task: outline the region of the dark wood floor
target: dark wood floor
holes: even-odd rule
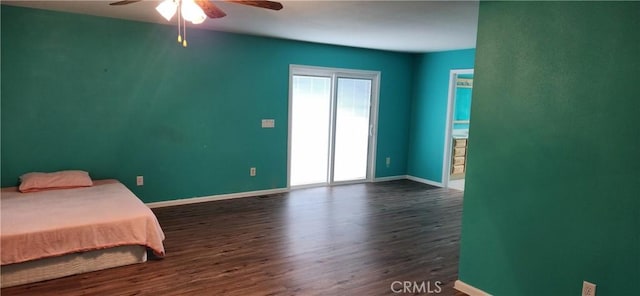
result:
[[[167,256],[163,259],[37,283],[2,289],[1,295],[395,295],[391,289],[392,283],[397,291],[403,287],[397,281],[424,282],[431,292],[437,292],[436,280],[442,283],[440,295],[466,295],[455,291],[452,287],[457,275],[462,203],[462,191],[436,188],[406,180],[397,181],[295,190],[289,193],[153,209],[166,235],[165,245]]]

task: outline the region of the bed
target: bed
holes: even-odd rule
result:
[[[6,287],[61,277],[76,274],[147,261],[147,249],[160,258],[164,255],[164,234],[153,212],[122,184],[116,180],[98,180],[90,187],[42,191],[29,193],[20,193],[16,187],[2,188],[0,201],[1,215],[0,222],[1,286]]]

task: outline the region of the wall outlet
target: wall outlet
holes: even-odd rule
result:
[[[137,186],[143,186],[144,184],[144,180],[143,176],[137,176],[136,178],[136,182]]]
[[[583,281],[582,296],[595,296],[596,290],[596,285],[592,283],[585,281]]]
[[[391,163],[391,157],[386,157],[386,167],[389,168]]]
[[[256,169],[255,167],[251,167],[250,170],[250,176],[256,176]]]

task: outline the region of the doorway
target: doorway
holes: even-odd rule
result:
[[[289,124],[289,187],[301,187],[331,185],[341,183],[353,183],[369,181],[373,179],[375,149],[379,72],[291,65],[290,70]]]
[[[451,188],[464,191],[465,183],[465,177],[467,166],[467,156],[469,141],[470,114],[472,95],[474,69],[450,70],[449,95],[447,117],[447,121],[445,135],[445,145],[442,180],[445,188]]]

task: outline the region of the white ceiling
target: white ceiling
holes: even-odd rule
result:
[[[369,0],[343,1],[296,0],[298,1],[280,1],[284,7],[281,11],[274,11],[236,4],[214,1],[217,6],[227,13],[226,17],[219,19],[208,19],[200,25],[191,25],[206,29],[339,45],[405,52],[429,52],[458,49],[474,48],[476,41],[478,10],[478,1],[373,1]],[[175,25],[176,21],[168,22],[154,10],[160,1],[147,1],[121,6],[110,6],[108,1],[1,1],[5,4],[148,22]]]

